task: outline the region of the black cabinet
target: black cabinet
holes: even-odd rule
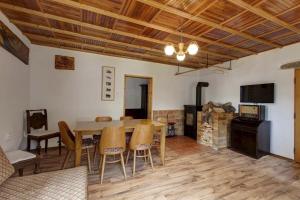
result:
[[[231,125],[230,144],[230,148],[239,152],[250,156],[255,158],[259,158],[264,155],[269,154],[270,150],[270,121],[260,120],[251,120],[238,117],[232,120]]]
[[[197,139],[197,107],[194,105],[185,105],[184,108],[184,135],[190,137],[194,139]]]

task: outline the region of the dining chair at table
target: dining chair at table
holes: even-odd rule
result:
[[[99,144],[101,135],[93,135],[93,137],[95,145],[93,159],[94,166],[96,166],[96,157]],[[108,122],[112,121],[112,117],[108,116],[98,116],[95,118],[95,122]]]
[[[58,124],[61,136],[62,141],[64,144],[67,151],[66,155],[63,162],[61,169],[64,169],[66,166],[70,158],[71,154],[75,152],[75,137],[74,135],[65,121],[59,121]],[[89,173],[91,173],[92,172],[90,158],[89,149],[94,147],[94,143],[92,138],[87,138],[82,140],[82,149],[85,150],[86,150],[88,162]]]
[[[126,143],[127,147],[129,144],[132,133],[133,132],[126,132]],[[121,116],[120,119],[120,121],[125,121],[131,120],[135,119],[131,116]]]
[[[146,159],[149,158],[152,170],[153,168],[153,164],[151,152],[151,146],[153,141],[153,137],[154,127],[152,124],[137,124],[135,128],[133,133],[129,144],[129,148],[126,160],[126,164],[127,164],[129,159],[130,153],[132,150],[134,154],[133,159],[133,176],[135,175],[136,163],[136,158],[138,157],[142,157]],[[138,151],[142,153],[144,155],[137,155]]]
[[[121,121],[126,120],[131,120],[135,119],[131,116],[121,116],[120,119]]]
[[[95,119],[96,122],[107,122],[112,121],[112,117],[108,116],[97,116]]]
[[[152,147],[156,147],[158,150],[160,146],[160,141],[161,129],[158,129],[154,131],[153,140],[153,142]],[[156,121],[166,125],[167,127],[168,122],[167,118],[163,117],[158,117]]]
[[[100,182],[102,185],[104,173],[106,163],[112,163],[121,162],[122,167],[124,175],[124,179],[126,179],[126,173],[123,154],[126,148],[125,133],[125,128],[123,127],[114,126],[112,127],[108,127],[104,128],[102,132],[100,141],[99,146],[100,162],[99,166],[100,176]],[[107,161],[107,156],[112,156],[114,159],[111,161]],[[118,154],[120,157],[120,159],[115,159]]]

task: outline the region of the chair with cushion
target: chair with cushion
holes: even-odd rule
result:
[[[73,133],[71,131],[69,127],[66,122],[62,121],[61,120],[58,124],[62,140],[62,141],[64,144],[67,151],[64,161],[62,165],[61,169],[64,169],[66,166],[72,153],[75,153],[75,137]],[[89,149],[94,147],[93,139],[91,138],[87,138],[82,140],[83,146],[82,144],[82,149],[85,150],[86,150],[88,161],[88,165],[89,171],[91,174],[92,170],[91,167],[90,158]]]
[[[93,137],[95,144],[94,154],[93,159],[94,165],[96,165],[96,161],[97,149],[98,148],[101,135],[93,135]],[[108,122],[112,121],[112,117],[108,116],[98,116],[95,118],[95,122]]]
[[[151,146],[153,141],[153,137],[154,127],[152,124],[138,124],[135,128],[129,144],[129,149],[126,160],[127,165],[130,154],[130,150],[134,152],[133,163],[133,177],[135,173],[136,163],[136,158],[138,157],[142,157],[146,159],[149,158],[152,170],[153,168],[153,164],[151,152]],[[143,155],[137,155],[137,152],[139,152]]]
[[[126,120],[131,120],[135,119],[131,116],[121,116],[120,119],[121,121]]]
[[[112,121],[112,117],[108,116],[97,116],[95,119],[96,122],[107,122]]]
[[[100,174],[100,181],[102,185],[105,166],[106,163],[112,163],[121,162],[121,163],[123,170],[125,180],[126,178],[126,174],[124,162],[124,158],[123,154],[126,148],[125,133],[125,128],[123,127],[105,127],[102,132],[99,146],[100,160],[99,168]],[[107,156],[112,156],[114,159],[111,161],[107,161]],[[120,157],[120,159],[115,159],[118,154]]]
[[[39,156],[37,157],[36,155],[26,151],[18,150],[13,151],[5,152],[6,155],[10,163],[14,166],[15,170],[18,170],[19,174],[19,176],[23,176],[23,169],[28,166],[35,166],[34,173],[38,173],[39,169],[39,160],[40,162]]]
[[[135,119],[131,116],[121,116],[120,119],[120,121],[125,121],[131,120]],[[133,132],[126,132],[126,144],[129,145],[130,140],[132,133]]]
[[[160,147],[160,142],[161,130],[160,128],[156,130],[155,131],[153,137],[153,142],[152,147],[156,147]],[[162,117],[158,117],[156,121],[166,125],[168,124],[167,119],[168,118]],[[161,148],[157,148],[159,149]]]
[[[52,138],[58,138],[59,150],[59,155],[61,155],[61,143],[60,134],[58,131],[54,131],[48,130],[47,111],[46,109],[39,109],[37,110],[26,110],[27,130],[27,151],[31,151],[31,140],[33,140],[37,141],[37,145],[36,150],[37,150],[37,154],[40,154],[41,147],[40,144],[41,141],[45,140],[45,153],[47,153],[48,144],[48,140]]]

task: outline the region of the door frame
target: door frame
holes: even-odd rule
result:
[[[300,108],[297,109],[297,107],[300,107],[299,101],[298,106],[297,105],[297,100],[296,93],[297,89],[299,90],[300,88],[297,88],[297,81],[296,83],[297,77],[297,72],[300,73],[300,70],[300,69],[295,69],[294,72],[294,161],[299,162],[300,162],[300,125],[298,125],[298,130],[297,128],[297,121],[299,121],[300,124],[300,120],[298,120],[297,120],[297,116],[300,116],[300,111],[297,112]],[[299,82],[300,80],[300,74],[299,75]],[[300,87],[299,85],[298,87]],[[298,131],[298,135],[297,133]]]
[[[126,78],[138,78],[147,79],[148,81],[148,95],[147,116],[148,119],[152,119],[152,105],[153,83],[153,79],[152,77],[139,75],[125,74],[124,77],[124,85],[123,106],[123,115],[125,116],[126,95]]]

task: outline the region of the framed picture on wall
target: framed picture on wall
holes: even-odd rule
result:
[[[74,64],[75,62],[75,58],[73,57],[57,55],[55,55],[55,69],[64,70],[74,70],[75,68]]]
[[[115,91],[115,69],[114,67],[104,66],[102,68],[102,86],[101,99],[104,101],[114,101]]]

